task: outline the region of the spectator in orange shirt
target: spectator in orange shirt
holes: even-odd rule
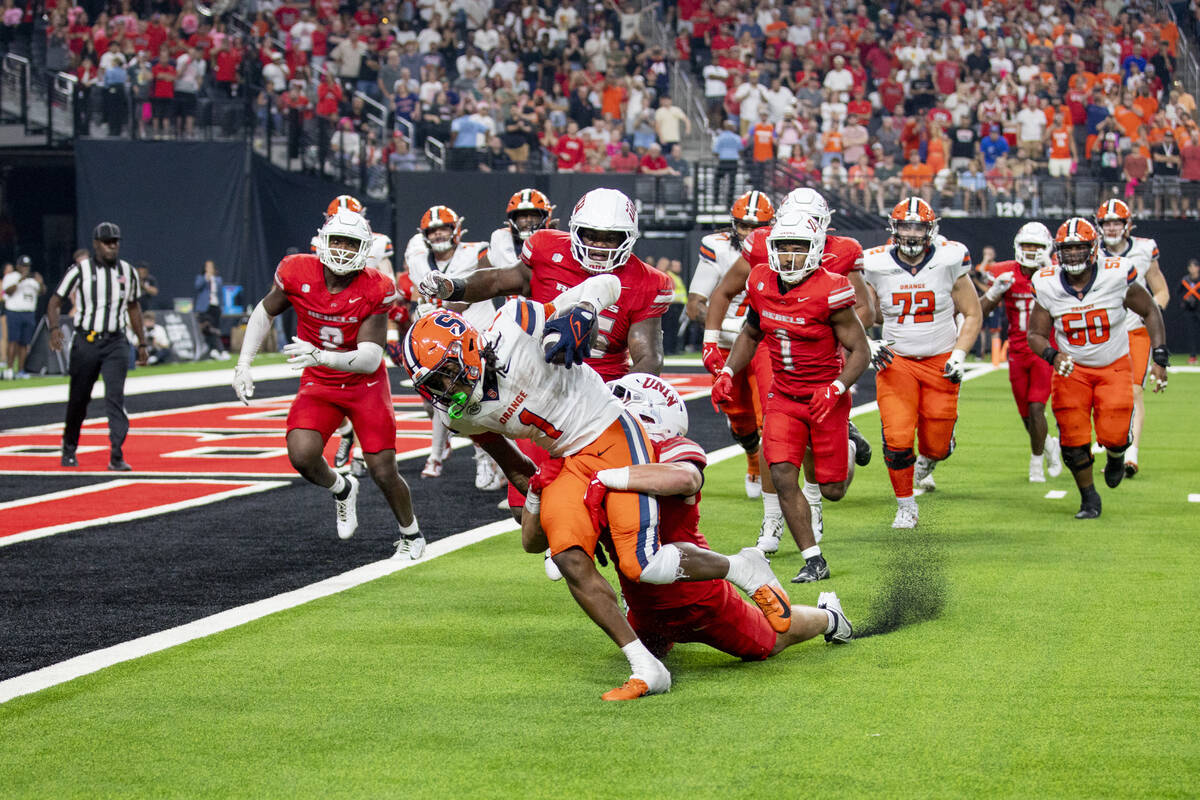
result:
[[[1070,178],[1072,174],[1074,165],[1078,160],[1077,148],[1073,134],[1073,128],[1066,120],[1064,112],[1060,110],[1056,114],[1055,124],[1046,131],[1043,141],[1049,156],[1048,168],[1050,177],[1065,178]]]
[[[601,95],[601,113],[604,118],[610,120],[623,118],[625,104],[628,94],[626,89],[614,74],[610,73],[605,79]]]
[[[1133,109],[1142,120],[1144,122],[1149,122],[1154,116],[1154,112],[1158,111],[1158,101],[1150,96],[1150,89],[1145,86],[1138,88],[1137,96],[1133,98]]]
[[[1120,104],[1114,109],[1112,117],[1125,135],[1131,139],[1135,137],[1138,128],[1142,123],[1142,118],[1133,107],[1133,98],[1126,92],[1122,96]]]
[[[769,113],[765,110],[760,113],[760,121],[752,127],[749,133],[752,160],[751,164],[752,172],[751,176],[752,184],[756,186],[763,185],[768,164],[775,159],[775,147],[776,135],[774,126],[769,122]]]
[[[901,171],[901,179],[904,193],[908,195],[918,195],[927,201],[931,201],[933,172],[928,165],[922,163],[919,152],[911,152],[909,162]]]
[[[926,157],[924,163],[929,167],[931,175],[935,176],[946,167],[950,143],[940,123],[932,121],[929,124],[929,139],[927,145]]]

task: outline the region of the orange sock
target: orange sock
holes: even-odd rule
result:
[[[888,469],[889,475],[894,491],[895,497],[911,497],[913,493],[913,483],[914,467],[910,466],[902,470]]]
[[[757,448],[751,453],[747,453],[747,474],[755,478],[760,477],[759,448]]]

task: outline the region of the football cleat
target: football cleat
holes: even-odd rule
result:
[[[912,529],[916,527],[918,522],[919,514],[916,504],[910,505],[899,505],[892,526],[893,529]]]
[[[758,548],[743,548],[738,554],[754,563],[754,575],[744,588],[753,601],[759,606],[771,627],[778,633],[786,632],[791,625],[791,607],[789,598],[771,569],[765,555]]]
[[[822,540],[823,534],[823,509],[821,503],[809,504],[811,525],[815,540],[818,544]]]
[[[782,517],[764,516],[760,530],[759,536],[755,546],[765,555],[775,554],[779,548],[784,525]]]
[[[1083,498],[1080,509],[1075,515],[1075,519],[1093,519],[1101,516],[1102,504],[1099,494],[1092,488],[1089,494]]]
[[[1124,458],[1123,454],[1115,455],[1108,453],[1104,470],[1104,477],[1106,485],[1110,488],[1117,488],[1125,476],[1126,472]]]
[[[340,500],[335,497],[337,533],[342,540],[351,538],[356,531],[358,525],[356,504],[359,491],[359,481],[351,475],[345,475],[344,480],[349,484],[349,492],[344,500]]]
[[[848,422],[848,436],[855,444],[856,449],[855,462],[857,466],[864,467],[870,463],[872,456],[872,449],[869,443],[853,423],[854,422]]]
[[[1126,460],[1124,463],[1124,473],[1126,478],[1133,478],[1138,472],[1138,464],[1134,461]]]
[[[74,453],[70,453],[64,452],[61,457],[61,467],[77,467],[78,463],[77,458]]]
[[[828,579],[831,574],[828,565],[823,556],[818,554],[806,560],[805,564],[791,581],[794,583],[808,583]]]
[[[492,480],[491,470],[488,457],[485,453],[480,452],[475,455],[476,468],[475,485],[476,489],[481,490],[487,489]]]
[[[356,453],[352,458],[350,464],[350,471],[353,476],[360,478],[365,477],[368,473],[368,469],[365,460],[361,454]]]
[[[936,461],[922,456],[918,456],[915,463],[914,476],[914,480],[917,486],[925,491],[933,491],[937,488],[932,475],[936,465]]]
[[[1034,483],[1046,483],[1046,478],[1043,463],[1043,458],[1040,456],[1032,456],[1029,467],[1029,482]]]
[[[1060,443],[1058,437],[1047,437],[1045,443],[1044,452],[1046,460],[1046,471],[1050,477],[1057,477],[1062,473],[1063,467],[1062,455]]]
[[[653,673],[645,674],[634,674],[620,687],[610,690],[602,695],[602,700],[609,701],[617,701],[632,700],[649,695],[665,693],[669,691],[671,686],[671,676],[666,667],[656,660]]]
[[[761,477],[758,475],[751,475],[747,473],[744,479],[744,484],[746,496],[751,499],[757,499],[761,497],[762,491]]]
[[[341,469],[345,467],[350,463],[355,443],[355,436],[352,429],[342,437],[337,449],[334,460],[334,469]]]
[[[831,612],[834,616],[834,631],[824,634],[825,642],[847,643],[853,636],[852,626],[842,609],[840,601],[835,592],[822,592],[819,596],[817,607]]]
[[[420,474],[420,478],[437,478],[441,477],[443,469],[443,464],[442,460],[436,458],[431,454],[428,458]]]
[[[426,541],[421,533],[417,533],[410,535],[405,535],[401,534],[400,538],[394,543],[396,548],[392,558],[400,559],[417,560],[421,558],[426,548]]]

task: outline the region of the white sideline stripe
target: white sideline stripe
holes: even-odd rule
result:
[[[1065,498],[1067,496],[1067,492],[1062,490],[1052,490],[1047,492],[1044,496],[1045,499],[1056,500]]]
[[[255,481],[254,485],[244,486],[200,497],[119,514],[30,530],[0,538],[0,547],[71,531],[109,524],[141,519],[191,508],[289,485],[292,481]],[[0,504],[0,511],[14,507],[34,504],[44,501],[78,496],[82,494],[132,484],[147,483],[141,480],[126,479],[111,481],[82,488],[57,492],[7,503]],[[218,485],[237,485],[245,481],[211,480],[188,480],[175,482],[198,483]]]
[[[368,564],[308,586],[215,614],[190,623],[89,653],[0,682],[0,703],[81,677],[111,666],[231,629],[266,616],[344,591],[506,532],[514,530],[515,523],[510,520],[501,520],[430,543],[422,559],[415,561],[388,559]]]
[[[1188,502],[1195,503],[1200,503],[1200,493],[1190,493],[1188,496]]]
[[[515,523],[509,520],[500,520],[430,543],[422,559],[415,561],[400,561],[389,559],[371,563],[299,589],[232,609],[180,626],[89,653],[0,682],[0,704],[92,673],[111,666],[230,629],[278,612],[347,590],[515,529]],[[711,452],[707,460],[712,464],[743,454],[741,445],[733,444]],[[970,380],[995,370],[991,365],[969,366],[963,381]],[[877,410],[877,403],[871,402],[852,409],[851,417]]]

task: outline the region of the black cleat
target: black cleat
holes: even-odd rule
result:
[[[1094,519],[1101,516],[1102,502],[1099,494],[1093,490],[1083,498],[1080,509],[1075,516],[1076,519]]]
[[[1133,478],[1138,472],[1138,466],[1136,462],[1129,461],[1127,460],[1124,465],[1124,473],[1126,478]]]
[[[132,467],[121,458],[117,457],[109,460],[108,471],[131,471]]]
[[[61,467],[78,467],[78,462],[74,453],[63,452],[61,459]]]
[[[794,583],[808,583],[828,579],[831,575],[828,565],[822,555],[817,555],[806,560],[806,564],[791,581]]]
[[[343,468],[350,462],[355,440],[355,436],[353,430],[342,437],[336,452],[334,462],[334,468],[339,469]]]
[[[855,443],[856,449],[855,462],[857,466],[864,467],[870,463],[872,456],[872,449],[870,444],[862,435],[853,422],[848,422],[848,437]]]
[[[1116,488],[1121,482],[1125,476],[1126,472],[1123,453],[1116,456],[1111,453],[1107,454],[1106,464],[1104,468],[1104,477],[1106,484],[1109,488]]]

